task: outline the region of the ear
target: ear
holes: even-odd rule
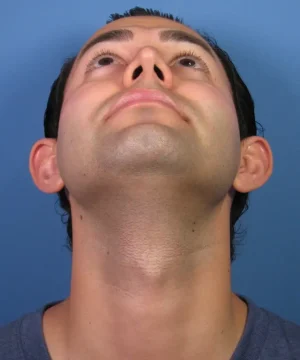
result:
[[[273,170],[273,157],[272,152],[270,146],[267,141],[263,138],[258,136],[254,136],[246,138],[242,141],[241,148],[241,153],[240,166],[237,174],[233,184],[234,189],[242,193],[246,193],[259,188],[265,184],[271,175]]]
[[[36,142],[33,146],[30,153],[29,166],[30,172],[33,180],[38,189],[46,193],[55,193],[59,191],[64,187],[64,183],[61,177],[57,166],[56,155],[56,140],[54,139],[45,138]]]

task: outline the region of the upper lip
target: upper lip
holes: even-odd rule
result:
[[[167,95],[161,91],[153,89],[144,89],[140,88],[142,89],[137,89],[131,90],[127,92],[122,96],[118,99],[116,103],[114,103],[108,112],[106,119],[111,116],[117,111],[121,108],[125,107],[130,104],[141,102],[153,101],[162,103],[172,108],[176,111],[185,119],[173,100]]]

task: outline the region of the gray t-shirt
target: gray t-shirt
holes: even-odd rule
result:
[[[230,360],[300,360],[300,327],[292,322],[283,319],[271,312],[257,306],[248,298],[239,295],[248,305],[248,313],[246,325],[243,334],[233,355]],[[51,303],[36,312],[28,314],[0,329],[0,360],[51,360],[43,335],[42,326],[42,318],[44,311],[55,303]]]

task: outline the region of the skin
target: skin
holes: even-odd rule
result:
[[[268,141],[255,135],[240,142],[238,121],[227,78],[221,63],[198,46],[189,44],[161,43],[157,31],[164,29],[179,29],[200,37],[194,30],[173,21],[156,17],[132,17],[118,20],[101,28],[88,42],[100,33],[115,29],[131,29],[135,35],[134,41],[119,44],[110,42],[94,46],[75,64],[67,84],[60,120],[58,139],[41,139],[33,146],[30,156],[30,170],[36,186],[43,192],[54,193],[66,186],[69,190],[73,227],[73,250],[71,287],[70,296],[63,302],[46,310],[43,321],[44,335],[52,359],[85,359],[117,360],[154,359],[159,360],[230,359],[242,335],[247,316],[247,305],[232,292],[230,275],[230,210],[234,191],[249,192],[262,186],[271,175],[273,166],[272,154]],[[111,105],[129,90],[134,88],[157,89],[172,97],[183,115],[158,103],[142,103],[122,109],[104,121]],[[110,65],[100,67],[95,60],[91,71],[85,74],[87,64],[97,50],[108,49],[119,55]],[[179,60],[171,62],[171,58],[182,50],[192,50],[205,61],[210,74],[196,61],[191,68]],[[144,71],[135,79],[131,78],[134,71],[140,65]],[[153,69],[155,63],[165,76],[163,81]]]

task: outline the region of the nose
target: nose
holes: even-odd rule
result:
[[[159,54],[157,50],[151,47],[146,47],[141,49],[134,59],[131,61],[124,72],[123,83],[125,87],[130,87],[134,85],[139,86],[140,83],[142,87],[154,87],[158,84],[163,87],[168,88],[172,88],[172,73],[170,68],[165,62]]]

